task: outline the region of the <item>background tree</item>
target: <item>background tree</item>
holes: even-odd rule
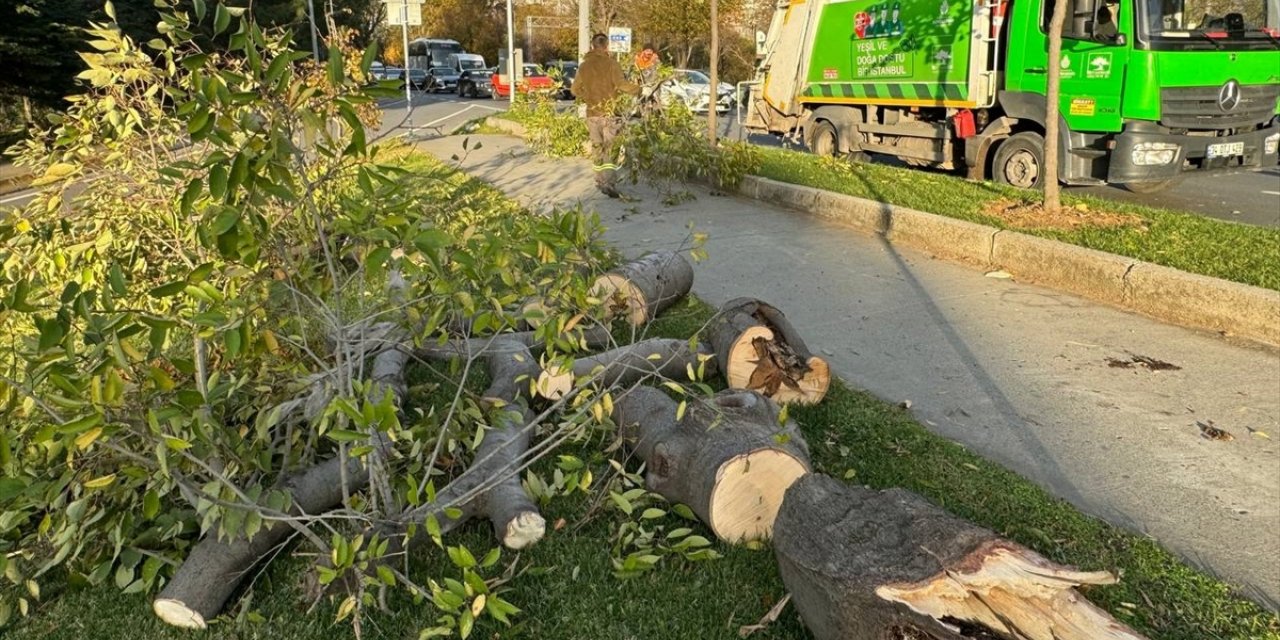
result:
[[[1058,166],[1059,148],[1059,113],[1061,77],[1062,33],[1067,10],[1068,0],[1058,0],[1054,5],[1048,36],[1048,60],[1045,133],[1043,167],[1044,208],[1050,213],[1058,213],[1061,209],[1061,203]]]

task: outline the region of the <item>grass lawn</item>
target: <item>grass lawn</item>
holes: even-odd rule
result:
[[[1063,563],[1122,572],[1122,584],[1086,590],[1092,600],[1156,640],[1280,639],[1280,618],[1231,592],[1228,586],[1190,568],[1146,538],[1127,533],[1082,514],[1010,472],[928,432],[905,411],[837,382],[821,406],[792,410],[811,447],[818,471],[876,487],[902,486]],[[652,572],[627,581],[613,578],[610,554],[612,532],[623,515],[614,510],[590,510],[594,495],[554,499],[543,512],[550,524],[563,518],[566,525],[523,553],[504,552],[498,568],[514,564],[516,572],[504,597],[524,610],[509,629],[486,619],[472,638],[524,638],[544,640],[729,640],[738,637],[738,627],[756,622],[785,592],[771,551],[714,545],[723,558],[695,564],[665,560]],[[273,563],[258,578],[251,606],[263,619],[257,622],[217,622],[206,634],[170,629],[151,615],[147,596],[123,595],[110,587],[49,594],[34,615],[1,635],[10,640],[206,639],[225,640],[258,638],[312,640],[352,637],[349,625],[331,623],[335,607],[326,601],[310,616],[297,588],[308,561],[294,558]],[[416,604],[403,597],[390,599],[391,612],[369,617],[364,637],[411,640],[438,615],[429,603]],[[688,337],[705,324],[713,310],[692,298],[670,310],[648,329],[651,336]],[[790,606],[775,624],[751,637],[756,640],[809,638]],[[602,446],[609,434],[600,434],[593,440],[574,445],[570,451],[587,461],[601,480],[610,470]],[[450,570],[443,554],[428,546],[414,561],[414,577],[439,576]],[[483,550],[493,543],[487,523],[473,523],[446,542]],[[457,177],[440,181],[470,198],[499,198],[485,186]],[[416,157],[411,165],[442,175],[439,164]],[[420,407],[434,397],[425,391],[417,399]],[[430,381],[428,372],[416,371],[417,382]],[[694,525],[702,536],[712,537],[703,526]]]
[[[1084,226],[1073,229],[1019,229],[1019,231],[1191,272],[1271,289],[1280,289],[1280,230],[1228,222],[1198,215],[1096,198],[1070,196],[1063,199],[1068,206],[1083,204],[1091,210],[1133,215],[1141,223],[1123,226]],[[984,211],[995,200],[1031,201],[1037,194],[1000,185],[966,180],[954,175],[868,163],[850,163],[790,150],[763,149],[762,164],[756,174],[770,179],[824,189],[1006,229],[1006,222]]]

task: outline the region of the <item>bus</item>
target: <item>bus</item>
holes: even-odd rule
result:
[[[459,42],[450,39],[428,38],[419,38],[410,41],[407,59],[409,68],[428,70],[433,67],[446,66],[449,55],[465,53]]]

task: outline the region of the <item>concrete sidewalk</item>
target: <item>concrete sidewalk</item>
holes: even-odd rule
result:
[[[594,191],[589,165],[583,160],[549,160],[532,155],[517,138],[485,135],[482,149],[463,152],[461,137],[422,142],[419,147],[446,160],[457,153],[466,172],[491,183],[533,209],[582,205],[597,211],[609,229],[606,237],[628,255],[687,244],[689,222],[708,235],[708,260],[696,265],[695,293],[715,306],[737,296],[755,296],[780,307],[841,378],[890,402],[910,401],[913,414],[932,430],[1014,470],[1088,512],[1152,537],[1203,569],[1240,586],[1245,594],[1275,609],[1280,605],[1280,352],[1232,344],[1216,336],[1174,327],[1055,291],[985,276],[981,272],[892,246],[884,240],[807,216],[694,188],[697,199],[669,208],[651,188],[631,187],[626,191],[643,200],[629,203],[605,199]],[[1137,354],[1180,366],[1179,370],[1113,367],[1109,359],[1128,360]],[[1233,442],[1202,439],[1196,422],[1210,420],[1233,435]]]

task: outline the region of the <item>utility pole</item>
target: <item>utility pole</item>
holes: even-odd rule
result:
[[[714,148],[717,144],[718,130],[717,113],[719,93],[718,86],[718,63],[719,53],[718,30],[718,5],[717,0],[710,0],[710,55],[709,72],[708,119],[709,141]]]
[[[313,50],[313,58],[318,64],[320,60],[319,56],[318,33],[315,19],[314,0],[308,0],[308,15],[310,26],[312,50]]]
[[[591,37],[589,17],[590,9],[590,0],[578,0],[578,56],[580,61],[584,57],[589,50]]]
[[[578,0],[578,59],[580,63],[590,48],[590,41],[591,37],[590,28],[590,0]],[[579,104],[577,110],[579,118],[586,118],[586,108],[585,104]]]
[[[409,42],[408,35],[409,13],[409,0],[401,0],[402,7],[401,24],[402,28],[403,64],[404,74],[406,79],[405,86],[407,109],[407,123],[411,131],[413,124],[412,117],[413,113],[412,94],[412,76],[409,69]]]
[[[507,37],[507,51],[509,96],[511,105],[515,105],[517,92],[516,79],[516,66],[514,54],[513,11],[513,0],[507,0],[506,7]]]

